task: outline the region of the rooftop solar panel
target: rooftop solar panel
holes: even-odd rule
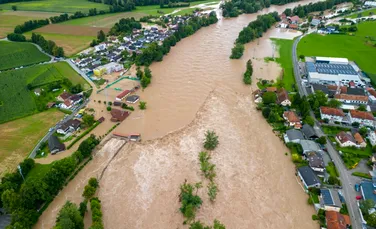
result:
[[[331,195],[330,191],[327,189],[322,189],[321,192],[323,199],[324,203],[327,205],[334,205],[334,202]]]
[[[336,64],[320,63],[307,63],[307,68],[309,72],[318,72],[324,74],[332,74],[336,75],[340,74],[357,75],[357,72],[349,65]]]
[[[314,64],[315,63],[309,62],[306,63],[307,71],[310,72],[317,72],[316,68]]]

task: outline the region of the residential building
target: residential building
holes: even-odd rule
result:
[[[309,163],[309,165],[313,171],[323,173],[325,170],[325,166],[322,154],[318,152],[308,152],[307,155],[307,159]]]
[[[111,113],[112,119],[111,117],[111,121],[116,122],[121,122],[125,120],[129,115],[130,113],[127,111],[115,109],[113,108],[110,113]]]
[[[36,96],[40,96],[41,92],[41,89],[40,88],[36,88],[34,91],[34,93]]]
[[[374,201],[376,204],[376,188],[374,183],[370,181],[362,181],[360,185],[360,189],[362,196],[364,200],[368,200],[370,199]]]
[[[335,139],[339,144],[342,147],[352,147],[352,146],[356,147],[357,145],[355,140],[351,134],[343,131],[341,131],[341,132],[337,134]]]
[[[310,83],[330,84],[334,84],[339,85],[339,84],[346,85],[352,80],[357,86],[362,86],[365,84],[361,80],[358,71],[359,68],[352,61],[351,63],[345,58],[318,57],[313,60],[306,60],[306,68],[308,72],[308,79]]]
[[[130,95],[132,96],[129,96],[126,98],[126,102],[129,103],[133,104],[139,101],[139,96],[137,95]]]
[[[376,7],[376,2],[374,1],[365,1],[364,4],[364,6],[369,7]]]
[[[303,154],[305,154],[305,155],[309,152],[320,152],[321,150],[319,146],[316,142],[309,140],[301,140],[300,143],[301,147],[302,145]]]
[[[327,229],[348,229],[351,224],[350,217],[347,215],[343,215],[336,211],[326,211],[325,215],[326,219]]]
[[[106,65],[100,66],[94,69],[93,72],[95,76],[102,76],[104,74],[111,74],[113,72],[118,72],[123,70],[124,68],[123,64],[115,63],[116,62],[112,62],[107,64]]]
[[[118,101],[120,101],[124,98],[128,96],[131,92],[130,90],[124,90],[124,91],[120,93],[120,94],[116,96],[115,100]]]
[[[331,122],[342,122],[345,116],[345,115],[342,109],[333,108],[329,107],[320,107],[320,111],[321,119],[327,119]]]
[[[287,91],[283,88],[277,90],[277,104],[284,106],[291,106],[291,100],[290,102],[289,97]]]
[[[71,96],[73,95],[67,92],[64,92],[57,97],[58,100],[63,102]]]
[[[309,140],[314,140],[318,138],[318,136],[314,130],[313,127],[307,124],[305,124],[303,125],[301,130],[305,138]]]
[[[71,119],[64,123],[57,129],[57,133],[65,135],[70,132],[72,132],[77,131],[80,127],[81,122],[79,120],[75,119]]]
[[[322,209],[326,211],[332,211],[339,212],[342,207],[342,204],[340,200],[338,191],[334,189],[326,189],[326,188],[320,190],[321,194],[320,195],[320,204]]]
[[[298,175],[303,183],[305,189],[308,190],[309,188],[314,187],[319,188],[321,185],[320,180],[309,166],[298,167]]]
[[[100,44],[96,46],[94,46],[95,52],[98,52],[106,50],[107,44],[105,43],[101,43],[103,44]]]
[[[309,23],[313,26],[316,26],[320,24],[321,20],[319,19],[312,19],[311,23]]]
[[[290,129],[286,131],[286,134],[284,134],[284,139],[285,143],[290,143],[288,142],[296,143],[300,143],[301,140],[304,140],[304,137],[301,131],[294,129]]]
[[[59,141],[59,140],[55,135],[51,135],[48,141],[48,146],[51,154],[55,154],[61,151],[65,150],[65,145]]]
[[[376,145],[376,135],[375,131],[370,131],[368,134],[368,138],[370,142],[371,145],[374,146]]]
[[[335,99],[343,103],[354,104],[367,104],[368,100],[368,96],[360,95],[341,94],[340,94],[338,94],[334,96]]]
[[[354,110],[350,110],[350,111],[348,114],[349,119],[351,124],[355,123],[359,123],[362,126],[368,126],[373,127],[374,125],[374,118],[372,113],[363,111]]]
[[[283,117],[286,121],[289,126],[293,126],[294,128],[299,129],[301,128],[301,123],[299,118],[295,112],[293,111],[286,111],[283,113]]]
[[[356,143],[359,148],[364,148],[368,145],[367,144],[364,140],[362,136],[358,133],[358,132],[354,134],[354,138]]]

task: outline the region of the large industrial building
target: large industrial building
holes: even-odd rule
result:
[[[319,57],[312,58],[306,58],[306,68],[308,75],[308,79],[310,83],[326,84],[347,85],[352,81],[357,86],[364,86],[364,84],[361,80],[360,70],[357,65],[353,62],[349,62],[347,58],[341,58]]]

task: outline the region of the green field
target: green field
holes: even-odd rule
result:
[[[0,168],[0,177],[6,172],[13,171],[16,167],[31,151],[40,139],[47,133],[49,128],[59,121],[65,114],[55,109],[51,109],[44,112],[36,114],[26,117],[2,124],[0,124],[0,162],[2,166]]]
[[[17,6],[17,10],[28,11],[38,11],[49,12],[70,13],[74,13],[80,11],[87,13],[89,9],[96,8],[98,11],[101,10],[109,11],[109,6],[104,4],[96,3],[85,0],[66,0],[62,1],[58,0],[43,0],[41,1],[32,1],[18,2],[2,4],[0,7],[3,9],[10,10],[13,5]]]
[[[26,177],[26,180],[31,179],[43,179],[47,172],[49,172],[52,167],[53,163],[49,164],[42,164],[36,163],[33,169],[32,168]]]
[[[36,97],[33,92],[33,90],[28,90],[27,85],[30,85],[34,88],[43,86],[49,83],[60,81],[65,78],[68,78],[74,85],[79,83],[80,84],[87,88],[87,82],[83,79],[65,62],[60,62],[58,63],[41,65],[10,71],[0,73],[0,123],[2,123],[19,118],[21,118],[38,112],[37,98],[39,102],[43,97]],[[47,93],[48,96],[56,96],[49,93]],[[55,93],[61,93],[60,91]]]
[[[369,74],[374,81],[376,80],[376,66],[375,62],[376,58],[376,47],[370,41],[370,37],[376,38],[376,21],[369,22],[363,22],[358,25],[358,31],[351,35],[327,35],[311,34],[303,37],[298,46],[298,55],[302,54],[306,56],[315,56],[338,57],[344,57],[356,62],[359,67],[364,71]]]
[[[35,64],[41,62],[49,61],[51,58],[38,50],[37,47],[30,43],[0,41],[0,71],[17,67],[30,65]]]
[[[293,91],[293,86],[295,83],[292,60],[292,52],[293,40],[281,39],[272,39],[274,43],[278,46],[279,52],[279,57],[274,59],[282,66],[283,70],[283,76],[282,80],[284,84],[285,89],[289,91]]]
[[[361,14],[361,17],[371,16],[370,13],[373,13],[374,16],[376,13],[376,8],[372,8],[374,9],[369,9],[362,12],[361,13],[357,12],[352,14],[348,16],[345,17],[348,18],[358,18],[358,15]]]
[[[109,14],[99,15],[91,17],[79,18],[80,19],[70,20],[59,24],[72,25],[90,26],[93,27],[101,27],[110,28],[122,18],[128,18],[133,17],[137,20],[144,16],[147,16],[147,14],[142,13],[126,12],[125,13],[121,13]]]

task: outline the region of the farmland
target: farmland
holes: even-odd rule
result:
[[[60,63],[41,65],[34,66],[29,68],[25,68],[18,70],[4,72],[0,73],[0,123],[8,122],[8,121],[27,116],[38,112],[45,107],[45,100],[42,101],[42,95],[37,99],[33,92],[28,89],[27,85],[29,85],[33,88],[48,84],[54,82],[61,82],[64,78],[68,78],[73,84],[79,83],[85,86],[86,82],[65,62],[60,62]],[[53,96],[49,93],[45,96]],[[60,91],[55,93],[61,93]]]
[[[89,9],[96,8],[99,10],[103,10],[108,11],[109,7],[108,5],[96,3],[85,0],[66,0],[62,1],[58,0],[44,0],[42,1],[32,1],[18,2],[2,4],[1,7],[3,9],[10,10],[13,5],[17,6],[18,10],[27,11],[38,11],[49,12],[70,13],[74,13],[80,11],[87,13]]]
[[[50,57],[39,51],[33,44],[29,43],[18,43],[14,42],[0,41],[0,71],[2,70],[9,69],[21,66],[25,66],[41,62],[49,61]]]
[[[0,147],[0,162],[2,165],[0,171],[0,178],[5,172],[10,171],[16,168],[17,164],[21,162],[30,152],[36,144],[44,135],[48,130],[48,129],[61,119],[65,115],[56,109],[50,109],[50,110],[37,114],[20,119],[19,119],[0,125],[0,145],[3,147]]]
[[[38,19],[44,19],[53,16],[59,15],[58,13],[40,12],[17,11],[16,11],[0,11],[0,38],[6,37],[7,34],[13,32],[15,26],[23,23],[26,21]]]
[[[293,66],[291,57],[292,55],[292,46],[294,41],[293,40],[281,39],[273,39],[273,43],[274,41],[278,47],[279,51],[279,56],[276,60],[281,66],[284,69],[282,81],[283,81],[285,87],[288,91],[292,91],[293,89],[293,85],[295,82],[293,71]]]
[[[134,17],[136,20],[141,18],[142,17],[148,15],[144,13],[124,12],[126,13],[119,13],[111,14],[99,15],[91,17],[87,17],[73,20],[71,20],[61,23],[61,25],[77,25],[95,27],[99,27],[110,28],[122,18],[127,18]]]
[[[363,17],[374,15],[376,14],[376,8],[372,8],[374,9],[369,9],[362,12],[358,13],[360,12],[357,12],[352,14],[346,17],[349,18],[358,18],[359,13],[360,14],[362,18]]]
[[[376,80],[376,68],[374,61],[376,58],[376,47],[370,42],[370,38],[375,39],[376,37],[376,21],[364,22],[358,24],[358,30],[355,34],[339,35],[327,35],[311,34],[302,38],[298,46],[298,55],[313,56],[343,57],[344,57],[350,60],[355,61],[362,70],[369,74],[374,81]]]

